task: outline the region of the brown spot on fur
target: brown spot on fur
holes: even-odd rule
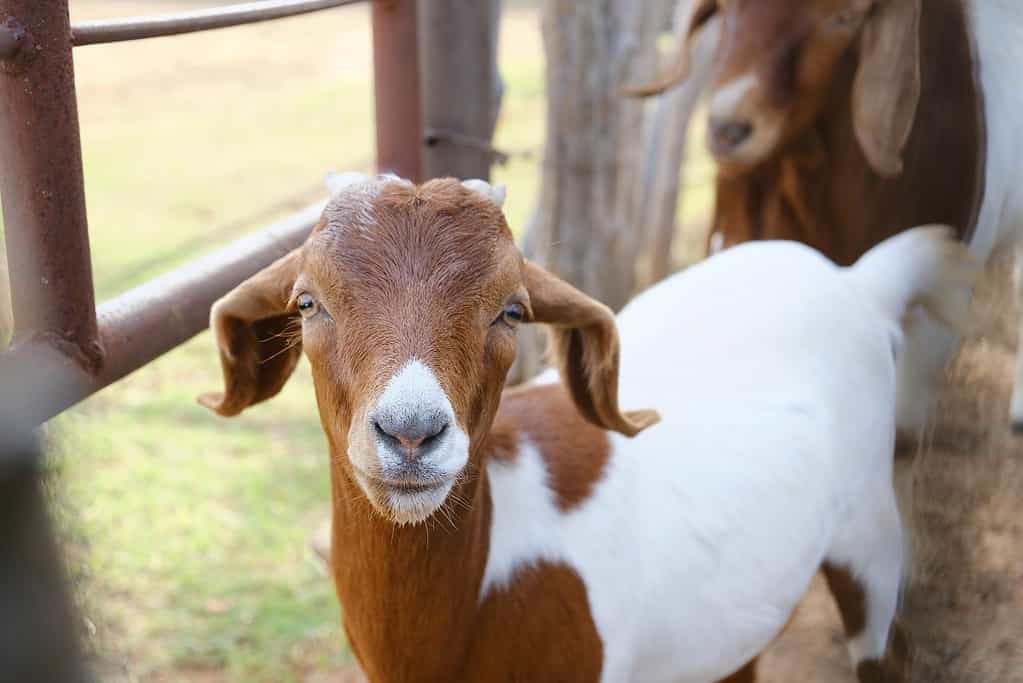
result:
[[[756,659],[754,659],[737,672],[719,682],[720,683],[756,683]]]
[[[547,467],[550,487],[555,492],[559,509],[563,512],[568,512],[581,504],[590,497],[596,485],[603,477],[611,452],[610,442],[607,432],[593,425],[581,417],[566,390],[559,384],[519,387],[506,392],[491,437],[492,457],[513,457],[518,440],[525,438],[538,449]]]
[[[851,639],[856,637],[862,633],[866,625],[866,594],[862,584],[845,568],[824,562],[822,569],[830,591],[837,603],[847,638]]]
[[[568,566],[542,562],[516,572],[513,591],[493,591],[481,606],[479,620],[479,642],[487,646],[474,648],[459,680],[470,682],[529,681],[598,681],[602,670],[603,645],[591,615],[585,586],[576,572]]]

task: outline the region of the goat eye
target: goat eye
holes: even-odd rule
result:
[[[525,318],[525,309],[523,305],[518,303],[512,303],[506,305],[501,314],[495,322],[502,322],[512,327],[522,322]]]
[[[855,8],[848,8],[838,12],[830,17],[829,22],[830,27],[839,30],[847,30],[853,28],[856,24],[861,13]]]
[[[319,304],[312,296],[307,293],[302,293],[297,299],[297,307],[300,313],[303,318],[308,318],[319,312]]]

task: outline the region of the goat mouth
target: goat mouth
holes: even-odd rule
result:
[[[381,482],[382,486],[393,492],[408,495],[431,492],[439,489],[447,484],[447,480],[438,482],[428,482],[424,483],[414,482]]]
[[[430,493],[438,491],[451,484],[452,480],[448,478],[438,479],[390,479],[372,475],[356,468],[356,472],[363,481],[374,488],[391,493],[401,495],[413,495],[421,493]]]
[[[422,523],[443,505],[455,483],[455,477],[422,479],[414,478],[389,479],[384,477],[369,475],[356,467],[354,471],[356,480],[373,506],[381,514],[392,522],[401,525]]]

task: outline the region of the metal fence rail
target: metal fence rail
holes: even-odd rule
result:
[[[268,20],[350,4],[360,0],[273,0],[160,16],[69,24],[68,0],[0,0],[0,181],[14,318],[14,345],[0,353],[0,382],[33,367],[33,384],[18,396],[36,425],[168,351],[207,327],[211,302],[304,240],[323,205],[309,207],[257,234],[96,307],[92,276],[72,50],[75,46],[197,31]],[[378,167],[418,181],[423,177],[416,0],[373,0],[372,11]]]
[[[72,50],[77,46],[172,35],[268,20],[350,4],[360,0],[268,0],[194,12],[70,24],[67,0],[0,0],[0,182],[14,319],[14,344],[0,355],[0,520],[0,611],[12,617],[18,638],[0,638],[0,667],[13,680],[84,681],[74,615],[46,517],[38,476],[39,449],[28,441],[12,439],[181,344],[207,327],[210,304],[242,281],[303,242],[322,210],[321,201],[263,230],[96,307],[93,284]],[[418,181],[423,179],[424,128],[448,131],[451,140],[481,135],[488,140],[493,127],[491,72],[478,66],[494,61],[494,1],[427,0],[426,26],[438,33],[424,46],[421,67],[417,0],[372,0],[374,85],[378,168]],[[426,150],[433,174],[487,177],[490,157],[473,147],[443,150],[434,145]],[[468,49],[456,45],[460,34],[487,34]],[[421,92],[436,92],[429,107],[422,107]],[[445,89],[420,88],[420,78]]]
[[[101,305],[97,311],[99,347],[103,350],[102,364],[94,371],[73,360],[51,335],[36,335],[0,355],[0,378],[12,377],[18,368],[34,368],[31,391],[22,396],[21,415],[36,424],[47,420],[86,397],[123,377],[183,343],[207,327],[210,307],[214,301],[254,273],[301,244],[322,212],[324,202],[318,202],[266,228],[239,240],[196,261],[133,289]]]
[[[264,0],[220,7],[155,16],[135,17],[80,22],[72,26],[72,44],[76,46],[109,43],[183,34],[267,21],[309,13],[364,1],[360,0]]]

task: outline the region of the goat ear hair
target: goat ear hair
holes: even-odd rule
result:
[[[859,65],[854,82],[852,102],[855,135],[868,161],[875,171],[884,176],[898,175],[902,170],[902,153],[912,129],[921,92],[920,51],[919,29],[922,0],[890,0],[882,5],[863,28]]]
[[[221,416],[234,416],[254,404],[271,398],[281,390],[295,368],[301,354],[300,328],[296,328],[297,313],[289,309],[291,293],[301,262],[301,247],[280,259],[242,283],[215,303],[211,308],[210,325],[218,347],[223,375],[224,391],[199,395],[198,402]]]
[[[618,404],[619,340],[614,314],[604,305],[532,263],[526,261],[524,271],[534,322],[550,325],[551,341],[550,353],[561,372],[561,377],[581,415],[588,421],[602,428],[633,436],[660,421],[658,413],[652,410],[621,411]]]

